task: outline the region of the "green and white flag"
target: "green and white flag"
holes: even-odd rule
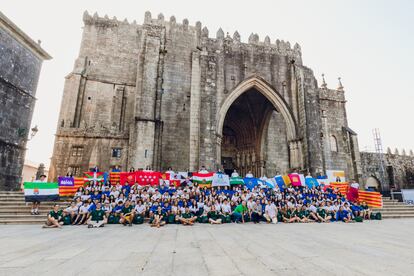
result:
[[[244,180],[243,178],[239,176],[240,177],[231,177],[230,180],[230,185],[244,185],[245,183],[244,184]]]
[[[43,201],[55,201],[59,200],[59,188],[58,183],[38,182],[24,182],[24,190],[25,200],[26,202]]]

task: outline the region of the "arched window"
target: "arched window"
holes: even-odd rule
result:
[[[335,136],[333,135],[331,135],[330,138],[330,148],[332,152],[337,152],[338,150],[337,140]]]

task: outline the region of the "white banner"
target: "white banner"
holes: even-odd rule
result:
[[[405,203],[410,204],[414,204],[414,189],[401,189],[403,200]]]
[[[220,173],[216,173],[213,175],[212,186],[230,186],[230,180],[228,175],[226,174]]]
[[[326,174],[328,178],[328,183],[325,184],[328,184],[334,182],[346,182],[345,173],[344,171],[340,170],[328,170],[327,169]]]

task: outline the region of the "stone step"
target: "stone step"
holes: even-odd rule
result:
[[[413,214],[414,216],[414,212],[410,211],[381,211],[381,214],[386,215],[384,214],[389,215],[400,215]]]
[[[23,195],[25,193],[22,191],[0,191],[0,194],[19,194]]]
[[[25,209],[27,210],[0,210],[0,216],[5,215],[30,215],[30,209]],[[50,210],[51,209],[47,209],[43,210],[39,210],[40,215],[47,215]]]
[[[21,214],[0,214],[0,220],[3,219],[14,219],[18,220],[22,219],[35,220],[37,219],[45,221],[46,217],[47,217],[46,213],[44,213],[39,215]]]
[[[32,203],[29,202],[27,203],[23,201],[0,201],[0,206],[8,205],[23,206],[31,206]],[[62,205],[70,205],[70,202],[62,202],[58,201],[60,202],[41,202],[40,205],[48,206],[52,206],[57,203],[57,204]]]
[[[44,218],[37,219],[33,218],[31,219],[0,219],[0,225],[5,224],[36,224],[40,225],[44,224],[45,220]]]
[[[383,206],[414,206],[412,205],[408,205],[405,203],[400,202],[398,203],[383,203]]]
[[[374,212],[378,212],[376,211],[383,212],[413,212],[414,214],[414,209],[410,208],[385,208],[381,209],[375,209]]]
[[[384,209],[388,208],[392,209],[397,208],[412,209],[414,209],[414,206],[410,205],[383,205],[382,208],[379,209]]]
[[[29,213],[31,210],[31,208],[2,208],[1,210],[0,208],[0,213],[16,212],[17,213]],[[39,212],[48,212],[52,209],[50,208],[38,208]]]
[[[388,219],[403,218],[414,218],[414,214],[386,214],[382,215],[383,220],[384,219]]]

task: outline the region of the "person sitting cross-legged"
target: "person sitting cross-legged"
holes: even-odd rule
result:
[[[371,217],[372,211],[369,207],[366,202],[362,202],[361,206],[360,206],[362,210],[362,212],[364,219],[365,219],[369,220]]]
[[[196,220],[197,220],[197,216],[194,216],[190,211],[188,207],[186,207],[185,210],[181,215],[177,216],[177,220],[183,224],[184,225],[193,225]]]
[[[87,222],[88,228],[93,228],[102,227],[107,223],[107,219],[105,211],[102,208],[101,203],[97,203],[96,205],[96,209],[92,211],[89,218]]]
[[[154,212],[153,217],[151,224],[151,227],[156,227],[158,228],[165,225],[167,223],[162,219],[164,218],[164,214],[161,206],[158,206],[157,210]]]
[[[322,222],[328,223],[330,222],[332,217],[326,212],[326,207],[324,202],[323,201],[317,209],[317,215],[318,219]]]
[[[125,226],[128,225],[128,226],[132,226],[132,222],[134,217],[133,214],[133,206],[132,206],[130,201],[128,200],[127,199],[123,208],[122,207],[121,216],[119,222]]]
[[[213,206],[212,204],[211,209],[208,213],[208,219],[211,224],[222,224],[222,220],[219,214],[216,210],[216,208],[214,204]]]
[[[80,225],[85,224],[89,216],[89,205],[87,201],[84,201],[82,205],[79,208],[78,214],[72,223],[72,225]]]
[[[62,212],[63,211],[59,210],[59,205],[57,204],[56,203],[53,207],[53,208],[49,213],[47,217],[47,220],[43,226],[43,228],[61,228],[63,224],[62,219]]]
[[[340,207],[337,213],[337,221],[342,221],[346,223],[354,222],[353,221],[351,215],[344,207],[345,206],[340,206]]]

